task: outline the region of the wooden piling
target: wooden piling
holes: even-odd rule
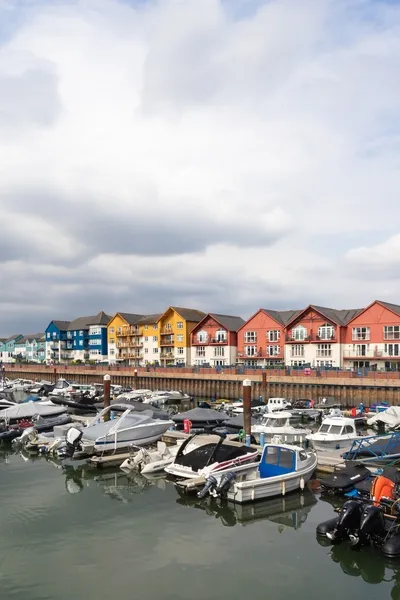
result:
[[[110,393],[111,379],[110,375],[106,374],[103,379],[103,391],[104,395],[103,404],[104,408],[106,408],[110,406]],[[108,421],[110,418],[110,412],[107,412],[104,416],[104,421]]]
[[[243,380],[243,404],[244,426],[244,430],[246,438],[246,445],[250,445],[251,433],[251,388],[252,382],[248,379]]]

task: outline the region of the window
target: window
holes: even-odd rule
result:
[[[333,361],[331,360],[317,360],[316,362],[316,366],[319,367],[332,367],[333,365]]]
[[[80,336],[83,336],[84,335],[84,331],[82,330],[80,330],[79,333]]]
[[[47,335],[47,339],[50,339],[50,332],[48,332]]]
[[[280,337],[280,331],[278,330],[270,330],[268,331],[267,332],[267,338],[269,342],[274,342],[279,341]]]
[[[305,361],[303,360],[292,360],[291,362],[291,366],[296,367],[302,367],[305,363]]]
[[[182,347],[178,347],[177,350],[177,354],[179,355],[183,355],[184,353],[184,348]]]
[[[256,356],[257,352],[257,347],[255,346],[245,346],[244,349],[245,355],[248,356]]]
[[[56,339],[57,335],[56,332],[53,332],[53,339]]]
[[[257,333],[254,331],[249,331],[244,333],[244,339],[245,343],[255,343],[257,340]]]
[[[293,329],[292,330],[292,339],[295,340],[305,340],[307,337],[307,329],[300,325],[299,326]]]
[[[114,327],[111,327],[109,330],[110,334],[114,334],[115,330],[114,332]]]
[[[215,347],[214,350],[214,356],[216,357],[218,356],[223,357],[224,355],[225,348],[223,347]]]
[[[153,351],[156,355],[159,351],[158,347],[154,347],[153,350]]]
[[[115,342],[115,338],[110,338],[109,342],[110,344],[114,344]]]
[[[221,329],[216,332],[216,338],[217,342],[225,342],[227,338],[227,333],[225,330]]]
[[[205,347],[203,346],[200,346],[196,347],[196,357],[205,357]]]
[[[333,338],[335,333],[335,330],[333,326],[329,324],[326,323],[318,328],[318,335],[319,339],[324,340],[328,340]]]
[[[280,355],[281,347],[272,345],[267,347],[267,355],[272,356]]]
[[[121,334],[122,332],[122,327],[120,327],[122,326],[118,327],[117,332],[117,334]]]
[[[176,336],[177,342],[183,342],[183,336],[182,334],[179,334]]]
[[[197,341],[203,343],[207,341],[208,336],[206,331],[202,330],[201,331],[197,333]]]
[[[147,342],[148,342],[148,337],[146,337],[148,336],[144,337],[144,341]]]
[[[332,355],[331,344],[318,344],[317,349],[317,356],[320,357],[329,357]]]
[[[291,346],[291,356],[294,357],[300,357],[304,356],[304,345],[296,345],[298,344]]]
[[[158,340],[158,336],[153,336],[153,342],[157,342]]]
[[[369,340],[370,338],[370,328],[368,327],[359,327],[357,328],[353,328],[352,331],[352,339],[355,340]]]
[[[148,353],[148,348],[145,348],[144,351],[144,353]]]
[[[389,355],[390,356],[400,356],[400,351],[399,353],[400,348],[400,344],[385,344],[385,354]]]
[[[153,330],[157,330],[158,329],[158,325],[159,324],[155,323],[153,325]]]
[[[83,340],[80,340],[79,342],[79,346],[83,346]]]
[[[183,329],[183,323],[184,322],[181,321],[177,322],[177,329]]]
[[[385,326],[384,329],[384,339],[387,340],[399,340],[400,338],[400,326],[398,325],[396,326]]]
[[[145,325],[144,328],[144,330],[148,330],[148,325]]]
[[[114,349],[110,349],[110,355],[114,355],[115,354],[115,350]]]

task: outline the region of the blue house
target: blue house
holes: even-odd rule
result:
[[[91,360],[98,362],[103,360],[107,360],[108,355],[107,336],[107,325],[112,318],[102,311],[96,315],[85,317],[80,317],[71,322],[68,328],[68,333],[72,342],[72,348],[71,359],[84,361]]]
[[[45,331],[45,356],[46,362],[60,362],[68,360],[69,352],[72,348],[72,341],[69,348],[67,347],[68,335],[67,335],[70,322],[68,321],[52,320]]]
[[[23,339],[23,334],[16,334],[2,339],[0,346],[0,362],[15,362],[16,346],[19,340]]]

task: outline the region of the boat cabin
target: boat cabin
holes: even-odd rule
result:
[[[301,468],[302,464],[308,459],[308,455],[302,448],[288,445],[275,445],[269,444],[264,446],[264,448],[258,468],[259,472],[261,478],[273,477],[295,472]]]
[[[269,411],[274,411],[281,410],[281,411],[291,406],[291,402],[283,398],[276,397],[272,397],[268,399],[267,406]]]
[[[292,415],[290,412],[284,411],[273,413],[268,413],[264,417],[261,424],[266,427],[277,428],[286,427],[290,425],[289,421]]]
[[[342,435],[355,434],[357,433],[354,420],[349,418],[341,417],[329,417],[324,419],[318,431],[318,433],[328,434],[333,435]]]

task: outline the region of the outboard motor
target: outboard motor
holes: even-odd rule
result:
[[[71,427],[67,432],[65,437],[66,441],[66,444],[64,452],[65,456],[69,457],[73,457],[74,452],[80,448],[80,441],[83,435],[83,431],[75,427]]]
[[[336,526],[333,530],[326,533],[326,536],[333,542],[341,540],[350,535],[350,534],[359,530],[360,523],[362,512],[362,506],[359,502],[352,500],[348,500],[342,507],[340,511],[338,521]]]
[[[223,475],[221,479],[219,484],[215,490],[215,495],[222,497],[223,496],[227,493],[231,485],[231,484],[236,477],[236,473],[232,472],[228,472]]]
[[[203,488],[197,493],[197,498],[202,499],[215,488],[217,484],[217,480],[214,476],[210,476],[206,481],[206,482]]]
[[[373,505],[366,505],[362,513],[360,521],[359,530],[354,532],[349,535],[350,542],[352,546],[367,544],[371,543],[374,537],[383,537],[385,530],[385,526],[382,508],[381,506]]]

